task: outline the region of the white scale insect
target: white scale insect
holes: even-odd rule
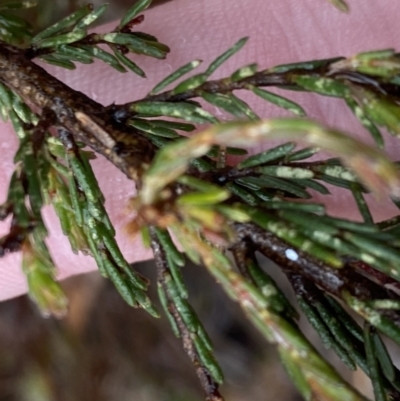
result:
[[[292,249],[287,249],[286,251],[285,249],[285,254],[288,259],[292,261],[294,261],[298,260],[299,256],[296,251],[295,251]]]

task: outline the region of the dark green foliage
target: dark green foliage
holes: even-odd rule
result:
[[[202,63],[197,59],[180,67],[151,89],[145,98],[106,108],[57,82],[60,100],[56,105],[51,97],[40,103],[34,95],[25,104],[19,86],[5,80],[0,86],[0,115],[12,123],[20,142],[7,200],[0,208],[0,219],[12,215],[11,232],[0,240],[0,255],[21,250],[31,297],[45,314],[64,315],[67,302],[54,278],[54,266],[45,242],[47,233],[40,213],[46,202],[52,204],[74,252],[92,255],[103,277],[110,279],[127,304],[159,316],[147,294],[148,280],[134,271],[119,249],[90,160],[96,156],[87,147],[104,156],[138,185],[138,194],[128,205],[135,213],[127,228],[132,236],[140,233],[144,243],[152,247],[158,276],[157,287],[161,306],[196,370],[208,400],[221,400],[217,386],[224,379],[207,333],[190,304],[183,272],[186,258],[203,265],[266,338],[277,346],[283,363],[303,397],[308,400],[363,400],[316,351],[298,328],[299,313],[256,259],[258,251],[278,263],[294,288],[299,305],[327,348],[331,348],[351,371],[360,367],[372,380],[377,401],[399,398],[398,372],[377,330],[400,344],[399,315],[400,297],[386,285],[398,286],[400,255],[397,218],[376,225],[364,194],[370,193],[398,201],[400,186],[398,165],[389,161],[383,153],[356,140],[342,132],[303,118],[307,112],[295,102],[263,88],[271,86],[315,93],[342,99],[373,138],[378,148],[385,147],[378,126],[397,136],[400,132],[400,106],[397,97],[375,89],[384,83],[399,90],[400,56],[392,50],[362,53],[348,59],[336,58],[284,65],[262,70],[255,64],[248,64],[223,79],[212,81],[209,76],[246,44],[244,37],[197,74],[188,75]],[[151,0],[138,0],[112,32],[88,34],[88,29],[105,11],[105,5],[96,9],[88,5],[32,37],[29,25],[8,11],[27,2],[5,2],[0,5],[1,40],[6,41],[26,64],[9,63],[5,43],[2,63],[27,85],[24,64],[34,69],[33,58],[73,70],[76,63],[91,64],[96,57],[120,72],[132,72],[144,78],[145,72],[127,56],[131,53],[164,60],[170,48],[149,34],[130,30],[143,19],[138,15],[150,5]],[[314,190],[325,196],[334,193],[327,184],[350,191],[364,221],[359,222],[329,216],[322,204],[309,201]],[[263,120],[234,92],[243,90],[301,117]],[[289,141],[243,158],[236,166],[229,165],[228,155],[246,156],[246,148],[274,139]],[[210,103],[231,115],[234,121],[223,124],[201,104]],[[45,70],[37,70],[39,86],[55,85]],[[335,158],[316,161],[312,159],[320,150],[332,152]],[[350,308],[364,320],[364,331],[347,312]],[[196,130],[195,124],[208,124],[208,128],[187,138],[187,133]],[[331,1],[339,10],[348,11],[343,1]]]

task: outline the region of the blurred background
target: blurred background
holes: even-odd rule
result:
[[[42,318],[26,296],[0,303],[0,401],[104,401],[108,400],[129,401],[204,401],[204,395],[189,361],[182,349],[180,341],[174,337],[165,318],[155,319],[140,310],[132,309],[126,305],[111,284],[95,272],[71,278],[62,283],[70,300],[70,312],[67,318],[60,321]],[[226,380],[221,390],[227,401],[270,401],[278,399],[288,401],[300,400],[279,362],[275,347],[268,345],[246,321],[237,306],[230,301],[202,268],[190,265],[183,269],[190,296],[190,302],[200,317],[214,343],[217,358],[225,372]],[[86,3],[74,0],[39,0],[38,8],[27,10],[25,15],[39,31]],[[101,23],[120,17],[132,5],[133,1],[113,0]],[[155,269],[150,261],[134,266],[154,282]],[[358,381],[363,391],[368,391],[363,377],[351,375],[333,356],[334,363],[353,381]],[[284,277],[275,268],[275,277],[290,294],[290,289]],[[317,336],[305,325],[312,342],[321,350]],[[153,0],[154,6],[160,6],[164,1]],[[270,262],[265,260],[265,265],[274,270]],[[152,300],[157,298],[152,287]],[[93,1],[96,6],[104,2]]]
[[[203,393],[191,364],[183,351],[180,341],[174,337],[165,318],[155,319],[140,310],[133,309],[125,304],[110,282],[103,279],[96,272],[67,279],[63,284],[70,301],[70,311],[67,318],[60,321],[42,318],[26,296],[0,303],[0,401],[95,401],[117,400],[122,401],[204,401]],[[224,371],[226,380],[221,390],[227,400],[234,401],[300,400],[285,375],[273,346],[269,346],[246,322],[240,310],[230,301],[202,268],[197,266],[187,266],[184,270],[192,304],[206,328],[214,344],[216,356]],[[134,267],[154,280],[154,267],[149,261]],[[157,298],[152,287],[152,300]]]

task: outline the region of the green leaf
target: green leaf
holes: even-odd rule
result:
[[[358,340],[362,342],[363,340],[363,331],[361,327],[356,322],[333,297],[327,295],[326,298],[336,314],[346,329]]]
[[[106,258],[103,262],[105,270],[107,275],[111,280],[122,297],[129,306],[136,307],[138,306],[138,302],[136,298],[132,287],[129,282],[124,275],[120,273],[114,264],[107,259]]]
[[[236,117],[241,118],[244,114],[237,104],[232,98],[232,97],[226,94],[217,94],[219,93],[214,94],[206,92],[202,92],[201,95],[207,102],[220,108],[226,111]]]
[[[185,266],[185,260],[183,256],[178,250],[173,242],[171,237],[167,230],[163,230],[156,228],[155,227],[155,232],[157,237],[161,244],[165,252],[170,255],[174,263],[181,267]]]
[[[244,223],[250,221],[250,217],[246,211],[244,211],[240,204],[235,204],[231,206],[225,205],[221,205],[221,204],[215,206],[215,210],[233,221]]]
[[[236,71],[230,76],[230,80],[233,82],[239,81],[254,75],[257,71],[258,67],[256,63],[254,63],[243,67],[242,67]]]
[[[136,16],[147,8],[148,8],[152,1],[153,0],[138,0],[126,13],[125,15],[121,20],[118,26],[118,29],[122,29],[125,25],[129,24]]]
[[[147,77],[146,76],[145,72],[135,63],[118,50],[116,47],[112,46],[113,51],[115,56],[118,61],[130,70],[139,76],[143,78]]]
[[[315,175],[314,172],[306,168],[297,167],[281,166],[266,166],[262,167],[257,167],[253,170],[254,172],[277,177],[281,178],[296,179],[307,179],[314,178]]]
[[[8,116],[19,139],[23,139],[26,137],[27,133],[22,122],[14,110],[8,110]]]
[[[80,20],[90,14],[92,10],[92,5],[89,4],[82,7],[57,23],[47,28],[32,38],[32,43],[36,46],[46,38],[49,38],[58,33],[77,24]],[[86,32],[83,30],[78,30],[78,32]],[[63,34],[59,36],[64,36]],[[39,47],[44,47],[43,45]]]
[[[133,31],[132,34],[133,36],[149,42],[154,42],[155,45],[160,45],[158,46],[166,48],[167,46],[163,44],[159,43],[158,39],[154,36],[147,33],[137,31]]]
[[[74,29],[84,29],[95,21],[104,13],[108,6],[108,4],[105,4],[95,9],[80,20]]]
[[[363,301],[360,299],[353,296],[347,291],[343,291],[343,298],[348,305],[356,312],[360,315],[368,322],[373,325],[384,334],[393,340],[398,344],[400,344],[400,329],[394,321],[369,306],[368,302]]]
[[[343,229],[349,231],[363,233],[367,233],[371,234],[379,232],[379,229],[375,225],[357,222],[343,219],[335,218],[328,216],[321,216],[317,219],[322,222],[322,221],[329,225],[339,227],[337,228]]]
[[[187,91],[194,90],[206,82],[207,78],[208,77],[206,73],[200,73],[189,78],[178,84],[172,91],[172,95],[176,95]]]
[[[391,134],[396,135],[400,135],[400,106],[389,97],[376,94],[370,90],[365,89],[361,86],[351,85],[350,90],[351,94],[369,119],[374,123],[386,127]]]
[[[209,113],[196,106],[186,102],[176,102],[172,103],[162,102],[148,102],[144,101],[142,102],[131,104],[130,110],[137,113],[152,116],[165,116],[179,118],[198,123],[214,123],[218,121]]]
[[[12,14],[6,13],[8,12],[4,12],[0,14],[2,22],[6,27],[11,28],[17,28],[22,29],[26,32],[30,32],[31,30],[31,25],[27,21],[16,16]]]
[[[343,166],[339,165],[322,165],[320,166],[314,166],[312,167],[313,171],[322,173],[330,177],[336,178],[342,180],[352,182],[357,182],[357,178],[355,174],[350,171],[349,170],[349,169]]]
[[[275,66],[275,67],[269,70],[271,72],[281,73],[285,73],[290,71],[301,70],[313,70],[327,66],[333,63],[345,59],[342,57],[334,57],[336,58],[318,60],[308,61]]]
[[[248,212],[251,216],[255,224],[272,232],[279,237],[296,248],[301,250],[315,257],[336,268],[340,268],[344,265],[342,261],[335,252],[333,252],[328,248],[312,242],[300,230],[296,229],[291,225],[278,219],[274,216],[262,211],[255,209],[249,209]]]
[[[43,201],[42,192],[41,190],[42,184],[39,177],[38,165],[38,161],[34,153],[32,148],[32,144],[28,144],[31,145],[24,148],[23,154],[23,158],[24,168],[26,175],[28,183],[28,192],[29,196],[30,206],[35,217],[36,218],[40,219],[41,214],[40,212],[44,202]]]
[[[366,252],[375,256],[383,259],[387,261],[395,264],[392,268],[389,273],[396,277],[400,277],[400,269],[398,266],[400,263],[400,251],[392,247],[388,244],[383,243],[373,239],[361,234],[353,233],[344,233],[344,237],[349,241],[362,249]],[[390,269],[390,265],[386,268]]]
[[[389,399],[386,394],[381,373],[378,365],[378,361],[376,357],[376,349],[373,340],[371,332],[371,326],[367,322],[364,326],[364,338],[365,348],[369,370],[370,376],[374,391],[376,401],[388,401]]]
[[[382,371],[387,379],[392,383],[396,378],[396,371],[390,356],[386,347],[384,343],[381,338],[377,332],[372,332],[372,338],[376,352],[375,353],[376,357],[378,360],[382,369]]]
[[[245,189],[239,185],[234,183],[227,183],[226,187],[231,193],[235,195],[241,199],[246,203],[249,205],[254,206],[258,204],[259,203],[256,197],[254,196],[249,192]]]
[[[300,198],[307,199],[311,198],[311,195],[299,185],[295,181],[278,178],[264,175],[260,177],[248,177],[236,180],[237,183],[244,185],[248,184],[252,184],[261,188],[271,188],[281,190],[288,193]]]
[[[347,4],[344,0],[329,0],[337,9],[343,12],[347,13],[351,10],[349,10],[349,6]]]
[[[20,226],[24,227],[28,227],[31,223],[30,212],[29,214],[25,200],[25,192],[19,172],[15,171],[12,175],[7,197],[7,202],[13,205],[15,215],[18,216],[18,222]]]
[[[218,68],[228,59],[240,50],[246,43],[248,39],[248,37],[243,37],[245,38],[240,39],[236,44],[229,49],[214,60],[209,66],[206,71],[206,73],[208,76],[210,75]]]
[[[82,164],[84,167],[86,171],[86,173],[92,182],[96,183],[96,185],[93,185],[93,190],[95,191],[98,201],[104,203],[105,199],[103,194],[97,182],[97,180],[90,163],[89,160],[94,159],[95,159],[95,156],[90,152],[80,150],[79,154]],[[109,229],[110,229],[110,224],[106,224]],[[104,215],[107,216],[107,214]],[[115,236],[115,231],[114,234]]]
[[[167,254],[166,257],[169,270],[174,281],[180,294],[180,295],[183,299],[187,299],[189,295],[186,287],[182,273],[181,267],[176,264],[171,254]]]
[[[366,202],[361,191],[360,191],[353,187],[352,191],[353,197],[356,202],[359,211],[365,223],[373,224],[373,218]]]
[[[289,222],[299,226],[298,229],[308,229],[310,225],[310,221],[314,221],[315,227],[313,223],[313,228],[316,231],[323,232],[333,238],[339,231],[336,227],[330,225],[322,219],[320,221],[319,216],[308,213],[297,211],[293,208],[282,208],[279,213],[279,215]]]
[[[172,226],[170,228],[173,234],[178,241],[187,257],[194,263],[198,265],[200,262],[200,256],[197,251],[192,245],[188,239],[177,226]]]
[[[4,114],[7,115],[7,110],[11,109],[12,107],[13,101],[13,97],[12,93],[7,87],[2,84],[0,84],[0,101],[2,102],[3,106],[5,109]]]
[[[83,227],[83,213],[82,202],[79,198],[79,194],[75,179],[72,174],[67,169],[68,173],[68,187],[73,211],[75,215],[76,223],[81,227]]]
[[[206,193],[220,190],[222,189],[218,186],[194,177],[187,175],[183,175],[177,179],[177,182],[188,187],[197,191]]]
[[[248,87],[253,93],[267,101],[291,112],[296,115],[305,117],[306,113],[302,107],[295,103],[283,97],[268,91],[252,86]]]
[[[340,342],[337,341],[330,331],[326,323],[312,305],[311,305],[303,298],[299,297],[298,300],[300,306],[305,315],[312,326],[321,338],[322,342],[327,349],[332,349],[349,369],[354,371],[357,368],[353,360],[342,346]]]
[[[230,192],[221,188],[217,188],[219,189],[210,190],[206,192],[201,192],[187,193],[180,196],[177,201],[177,204],[182,206],[213,205],[222,202],[226,200],[230,197]]]
[[[44,243],[39,244],[36,240],[34,244],[28,243],[23,247],[22,258],[22,268],[26,276],[29,290],[29,295],[35,302],[44,316],[48,316],[52,315],[59,318],[64,317],[68,309],[68,302],[61,288],[54,278],[54,267],[53,263],[48,255],[47,249]],[[42,247],[45,252],[39,252]]]
[[[343,83],[335,80],[331,78],[318,77],[310,76],[294,76],[293,81],[300,86],[309,91],[315,92],[324,95],[328,96],[344,98],[349,97],[350,92],[347,86]]]
[[[197,332],[198,328],[201,324],[198,318],[193,309],[187,301],[181,297],[181,294],[176,284],[172,278],[169,274],[165,274],[165,283],[168,293],[168,294],[175,305],[185,325],[190,332],[195,333]]]
[[[292,353],[287,349],[280,346],[278,349],[281,361],[290,378],[293,382],[299,392],[306,401],[311,401],[313,396],[312,395],[312,390],[305,377],[303,371],[298,363],[296,363],[295,358],[292,357]]]
[[[366,113],[364,112],[363,108],[358,105],[356,101],[351,98],[346,98],[346,103],[353,113],[364,127],[364,128],[368,130],[375,142],[379,149],[384,149],[384,140],[379,130],[375,125],[368,117]]]
[[[350,181],[324,174],[318,174],[318,179],[323,181],[331,185],[343,188],[350,190],[354,187],[355,183],[354,181]],[[359,186],[359,189],[363,189],[363,187]]]
[[[325,212],[325,208],[323,205],[314,203],[303,203],[284,201],[277,201],[274,200],[270,201],[263,201],[262,206],[268,209],[285,210],[291,210],[307,212],[318,214],[322,214]]]
[[[56,55],[50,54],[48,55],[40,56],[39,59],[40,60],[46,63],[60,67],[72,70],[74,70],[76,67],[74,63],[61,57],[61,55]]]
[[[171,143],[171,140],[167,138],[159,137],[161,136],[152,135],[148,135],[149,140],[158,148],[162,149],[163,148]]]
[[[180,332],[177,324],[172,314],[170,313],[169,308],[169,304],[167,295],[161,283],[157,283],[157,289],[160,302],[171,326],[173,332],[177,338],[180,338]]]
[[[41,48],[56,47],[61,45],[70,44],[78,41],[82,39],[87,35],[85,30],[75,30],[74,31],[49,38],[42,39],[41,41],[36,44],[36,47]]]
[[[154,135],[167,138],[178,138],[180,135],[176,133],[177,132],[169,128],[165,128],[158,126],[154,125],[151,120],[136,119],[132,119],[130,120],[129,120],[128,124],[136,128],[141,131]]]
[[[126,72],[125,68],[121,65],[116,57],[97,46],[80,45],[81,50],[82,49],[88,54],[101,60],[112,67],[118,71],[123,73]]]
[[[236,96],[232,93],[228,94],[228,95],[236,106],[243,114],[245,116],[250,120],[255,121],[260,119],[258,115],[253,111],[247,103]]]
[[[116,265],[123,270],[126,276],[130,281],[134,287],[144,290],[147,288],[147,282],[134,272],[122,254],[116,241],[112,234],[107,228],[100,223],[97,223],[98,227],[98,231],[105,246],[109,252]]]
[[[128,33],[108,33],[101,36],[104,41],[116,44],[125,45],[133,52],[139,54],[143,54],[152,57],[160,59],[164,59],[169,50],[165,45],[160,44],[157,42],[152,42],[144,40],[132,34]]]
[[[312,303],[315,307],[319,315],[332,334],[335,340],[340,346],[341,349],[345,351],[344,359],[343,360],[339,350],[338,356],[346,363],[346,358],[350,358],[350,369],[355,370],[354,361],[368,374],[368,369],[367,362],[363,353],[359,349],[359,344],[356,343],[353,338],[348,335],[347,327],[343,325],[342,321],[334,314],[330,307],[330,304],[325,302],[326,298],[322,297],[317,301]]]
[[[68,154],[68,161],[72,169],[74,176],[82,191],[85,195],[87,199],[90,213],[93,217],[99,221],[101,221],[106,213],[103,204],[102,205],[103,200],[101,196],[98,195],[100,191],[98,187],[97,181],[92,172],[91,169],[86,168],[85,164],[80,161],[75,155]]]
[[[249,157],[237,165],[238,169],[250,168],[256,166],[278,160],[293,150],[297,145],[289,141],[289,143],[283,144],[258,154]]]
[[[313,190],[325,195],[330,194],[329,190],[323,185],[316,181],[311,179],[298,179],[296,182],[301,185],[307,188],[313,189]]]
[[[22,101],[19,97],[13,93],[12,92],[13,102],[12,100],[12,105],[13,109],[17,115],[24,123],[28,124],[32,124],[36,125],[37,121],[38,123],[38,118],[36,114],[34,114],[27,104]]]
[[[278,313],[283,314],[290,319],[298,320],[300,316],[284,295],[274,281],[258,264],[254,254],[247,257],[245,262],[247,271],[254,283],[268,301],[268,309]]]
[[[56,55],[60,55],[65,56],[72,61],[72,60],[77,61],[81,63],[88,64],[93,63],[93,59],[91,54],[86,51],[82,48],[71,46],[66,45],[62,45],[57,48],[57,53],[54,54]]]
[[[190,165],[191,165],[196,168],[199,172],[208,172],[212,170],[213,168],[212,164],[211,164],[203,159],[199,158],[198,159],[194,159],[190,161]]]
[[[25,46],[30,39],[31,38],[32,28],[28,22],[7,12],[0,12],[0,37],[6,42],[20,46]]]
[[[202,60],[195,60],[188,63],[181,67],[177,70],[169,75],[160,82],[150,91],[149,95],[153,95],[159,92],[169,85],[170,84],[183,76],[199,66],[201,64]]]
[[[357,60],[362,61],[372,61],[375,59],[384,59],[395,56],[395,50],[390,48],[389,49],[375,50],[358,53],[354,58]]]
[[[304,148],[290,154],[285,157],[285,161],[288,162],[292,162],[306,159],[311,157],[320,151],[320,149],[319,148],[311,147],[307,147],[309,148]]]
[[[205,346],[202,340],[199,336],[195,336],[193,340],[200,359],[202,363],[207,369],[212,377],[216,382],[221,384],[224,379],[222,371],[210,350]]]
[[[390,79],[395,85],[400,71],[400,59],[393,49],[387,49],[385,50],[368,52],[359,54],[346,61],[343,61],[343,64],[350,64],[349,68],[345,69],[353,69],[363,74]],[[332,66],[333,70],[336,66]]]
[[[183,131],[188,132],[194,131],[197,128],[193,125],[180,122],[162,120],[154,119],[152,119],[151,122],[154,125],[159,126],[163,128],[167,128],[175,130],[179,130]]]

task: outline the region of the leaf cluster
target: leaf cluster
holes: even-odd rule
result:
[[[127,13],[125,17],[115,29],[114,31],[102,34],[88,34],[88,30],[107,9],[107,4],[94,9],[91,4],[82,7],[69,16],[40,32],[31,38],[31,44],[30,57],[37,57],[44,62],[68,69],[74,69],[76,62],[87,64],[93,63],[95,58],[101,60],[120,72],[131,71],[140,76],[145,78],[145,73],[136,63],[125,55],[130,52],[141,55],[145,55],[156,58],[163,59],[170,50],[167,46],[158,42],[154,36],[140,32],[132,31],[133,26],[139,24],[143,21],[143,16],[137,15],[150,5],[151,1],[139,1]],[[109,51],[104,50],[100,45],[107,45]]]
[[[299,314],[256,258],[261,253],[277,263],[288,278],[296,294],[299,306],[328,348],[332,348],[351,371],[360,367],[372,380],[377,401],[399,398],[399,375],[378,332],[400,343],[399,294],[386,285],[399,289],[399,218],[375,223],[365,197],[367,193],[388,197],[398,206],[400,179],[398,164],[389,161],[380,148],[385,147],[379,126],[398,136],[400,132],[400,113],[398,95],[400,57],[393,49],[358,54],[352,57],[309,61],[260,70],[256,64],[246,65],[221,80],[211,80],[212,74],[244,46],[248,38],[243,38],[209,64],[202,72],[192,74],[202,63],[197,59],[180,67],[152,88],[146,97],[121,105],[102,106],[60,84],[59,98],[39,102],[34,95],[30,97],[5,77],[0,85],[0,115],[12,122],[20,143],[6,201],[0,208],[0,218],[12,217],[10,232],[0,240],[0,255],[21,250],[30,294],[45,314],[64,315],[68,304],[54,277],[55,268],[45,242],[47,232],[40,213],[45,203],[52,204],[73,251],[92,255],[102,275],[111,280],[128,305],[143,308],[154,316],[160,315],[147,295],[148,280],[134,271],[121,253],[90,161],[96,155],[85,146],[103,155],[137,183],[138,195],[128,203],[134,214],[128,227],[131,237],[140,234],[144,243],[152,249],[156,263],[159,301],[175,335],[180,338],[202,384],[208,400],[222,400],[218,387],[224,376],[214,356],[211,341],[189,301],[182,271],[187,259],[204,266],[270,343],[276,344],[283,364],[305,400],[359,400],[363,399],[316,351],[298,327]],[[75,68],[76,63],[92,63],[96,57],[122,73],[128,70],[142,77],[146,74],[126,55],[130,53],[163,59],[170,49],[149,34],[131,30],[144,19],[140,14],[152,1],[138,0],[111,33],[88,33],[89,26],[105,11],[105,6],[94,9],[88,4],[33,37],[24,22],[11,23],[10,4],[0,9],[0,24],[4,24],[2,48],[5,54],[17,54],[24,63],[12,63],[12,56],[4,56],[9,69],[18,75],[27,64],[40,78],[33,88],[53,82],[47,73],[32,64],[34,58],[65,68]],[[375,141],[376,147],[367,146],[343,132],[305,118],[307,112],[292,100],[266,89],[270,87],[309,92],[342,99]],[[328,215],[323,205],[311,201],[313,190],[327,197],[334,187],[345,189],[353,196],[364,222],[341,219]],[[295,117],[263,120],[235,92],[241,90],[286,110]],[[257,154],[247,155],[246,148],[273,139],[288,141]],[[225,124],[202,106],[209,103],[232,116],[233,121]],[[187,138],[187,133],[195,131],[197,124],[206,124],[208,128]],[[363,319],[363,328],[349,316],[350,309]],[[330,152],[334,157],[315,161],[321,150]],[[230,154],[243,157],[234,167],[229,164]],[[348,10],[343,2],[334,2],[339,9]]]

